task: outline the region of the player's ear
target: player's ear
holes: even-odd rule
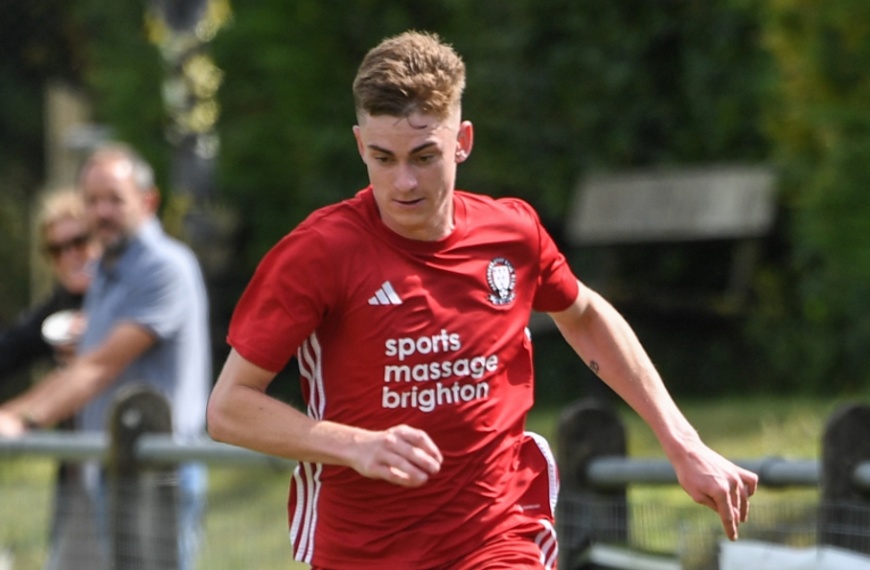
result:
[[[470,155],[473,145],[473,126],[471,122],[466,120],[461,122],[457,134],[457,140],[456,159],[457,163],[464,162]]]
[[[362,141],[361,134],[361,130],[359,125],[355,125],[353,128],[353,132],[357,145],[358,151],[360,155],[365,163],[365,148]]]

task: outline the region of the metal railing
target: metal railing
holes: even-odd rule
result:
[[[206,437],[194,440],[182,440],[170,435],[145,433],[140,436],[134,445],[134,456],[137,461],[170,463],[187,462],[200,462],[216,466],[264,467],[292,469],[296,462],[213,441]],[[109,459],[110,437],[105,434],[92,432],[34,431],[19,438],[7,439],[0,438],[0,456],[25,456],[51,458],[63,461],[92,461],[105,462]]]
[[[187,461],[201,462],[216,466],[265,467],[292,470],[297,462],[214,441],[206,437],[194,440],[182,440],[166,434],[142,434],[136,442],[134,454],[138,461],[169,463]],[[109,436],[105,434],[45,431],[36,431],[14,439],[0,439],[0,456],[26,456],[50,458],[62,461],[106,461],[110,447]],[[636,484],[655,485],[672,485],[678,482],[672,465],[665,459],[636,459],[614,456],[602,456],[588,462],[586,475],[590,484],[604,490]],[[821,463],[817,460],[769,457],[758,459],[734,460],[737,464],[758,474],[761,486],[780,487],[815,487],[821,484]],[[858,489],[870,492],[870,460],[856,465],[851,479]]]
[[[557,448],[562,484],[557,521],[559,528],[561,566],[572,570],[583,566],[576,561],[588,559],[590,550],[598,544],[633,545],[637,529],[638,508],[628,502],[628,488],[637,485],[672,485],[677,483],[676,473],[670,463],[664,460],[639,460],[626,457],[626,431],[618,414],[607,404],[593,400],[582,400],[564,409],[559,423]],[[817,545],[845,548],[863,554],[870,554],[870,405],[850,404],[839,408],[829,418],[821,440],[821,460],[792,460],[776,457],[740,460],[734,462],[759,474],[759,486],[771,488],[814,488],[818,490],[818,500],[797,515],[783,511],[778,521],[774,515],[765,531],[769,535],[800,524],[803,535],[811,535]],[[683,543],[700,542],[698,536]],[[692,568],[706,568],[711,566],[683,565]],[[653,523],[647,526],[660,527],[664,525]]]
[[[67,570],[81,570],[108,567],[118,570],[175,570],[191,568],[197,559],[206,564],[190,546],[207,522],[199,517],[206,500],[198,495],[202,485],[189,483],[185,475],[191,473],[190,468],[176,469],[179,464],[240,467],[246,469],[290,470],[296,463],[216,442],[209,439],[182,439],[171,435],[171,412],[164,396],[144,386],[136,386],[119,393],[112,407],[106,433],[59,431],[34,431],[17,438],[0,438],[0,456],[14,470],[17,458],[47,458],[60,463],[54,487],[27,481],[3,488],[3,525],[0,529],[0,555],[11,552],[16,558],[16,568],[63,568]],[[20,533],[22,515],[42,515],[53,513],[51,519],[32,528],[29,534]],[[247,558],[242,564],[264,567],[261,563]],[[276,536],[287,535],[275,524]],[[290,558],[290,550],[285,541],[286,557]],[[276,510],[282,510],[280,501],[275,501]]]
[[[571,525],[580,525],[590,541],[618,542],[627,540],[630,511],[627,502],[627,488],[636,485],[673,485],[677,483],[675,471],[668,461],[656,459],[633,459],[624,456],[625,436],[621,421],[613,411],[588,402],[580,402],[567,408],[560,422],[557,446],[562,485],[560,520],[565,567],[569,569],[583,543],[571,535]],[[28,457],[73,462],[96,461],[108,465],[118,461],[117,439],[122,439],[129,448],[120,454],[133,469],[150,469],[182,462],[200,462],[206,465],[291,471],[295,462],[216,442],[206,437],[193,440],[179,439],[167,433],[158,433],[133,425],[133,436],[119,437],[115,434],[37,431],[15,439],[0,439],[0,458]],[[867,409],[853,406],[832,416],[824,437],[822,460],[795,460],[776,457],[736,460],[738,464],[757,473],[760,486],[772,488],[817,488],[826,506],[846,505],[870,511],[870,424]],[[843,518],[837,508],[818,512],[819,540],[860,551],[870,548],[870,526],[861,521],[856,529],[853,523],[850,532],[859,538],[840,540],[830,529],[839,527]],[[613,526],[603,531],[595,526],[603,521]]]
[[[644,459],[633,459],[621,457],[600,457],[590,461],[586,471],[589,483],[601,489],[619,488],[634,484],[661,485],[670,485],[678,483],[673,466],[666,460]],[[770,487],[815,487],[821,485],[822,475],[822,464],[817,460],[795,460],[776,457],[769,457],[758,459],[736,459],[731,461],[759,475],[759,485]],[[870,460],[858,464],[854,469],[851,479],[857,490],[870,491]]]

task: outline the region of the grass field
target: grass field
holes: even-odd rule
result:
[[[212,570],[246,568],[294,570],[308,567],[292,562],[288,540],[285,505],[289,473],[281,470],[223,468],[211,468],[209,504],[205,541],[200,568]],[[796,459],[815,459],[820,456],[819,443],[827,417],[846,399],[754,397],[744,399],[680,400],[680,406],[706,442],[727,457],[745,459],[774,456]],[[50,461],[22,458],[0,460],[0,550],[13,544],[17,570],[40,569],[48,518],[53,465]],[[707,526],[718,524],[714,514],[694,505],[677,486],[641,486],[630,489],[630,502],[689,507]],[[629,409],[622,409],[621,415],[626,423],[630,457],[663,457],[658,444],[647,427]],[[754,501],[758,505],[814,500],[817,492],[811,489],[778,490],[761,488]],[[555,442],[559,408],[538,407],[531,414],[528,427]],[[657,519],[656,525],[670,526],[679,523],[666,517]]]

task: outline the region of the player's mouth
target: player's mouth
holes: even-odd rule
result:
[[[416,198],[418,199],[404,200],[394,200],[395,203],[401,207],[413,207],[420,204],[425,200],[422,198]]]

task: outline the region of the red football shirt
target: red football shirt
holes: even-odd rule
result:
[[[328,568],[428,568],[459,557],[490,536],[529,522],[521,498],[528,493],[527,477],[519,476],[525,417],[533,402],[532,347],[527,325],[531,310],[554,311],[566,309],[578,294],[577,280],[531,207],[521,200],[491,198],[459,191],[455,193],[455,229],[448,237],[431,243],[399,237],[381,222],[370,187],[340,203],[318,210],[278,243],[262,261],[236,308],[229,330],[229,343],[245,358],[263,368],[278,371],[296,354],[309,416],[376,430],[403,423],[425,430],[445,456],[441,471],[421,488],[409,489],[362,477],[350,468],[301,462],[292,478],[289,504],[290,532],[296,559]]]

